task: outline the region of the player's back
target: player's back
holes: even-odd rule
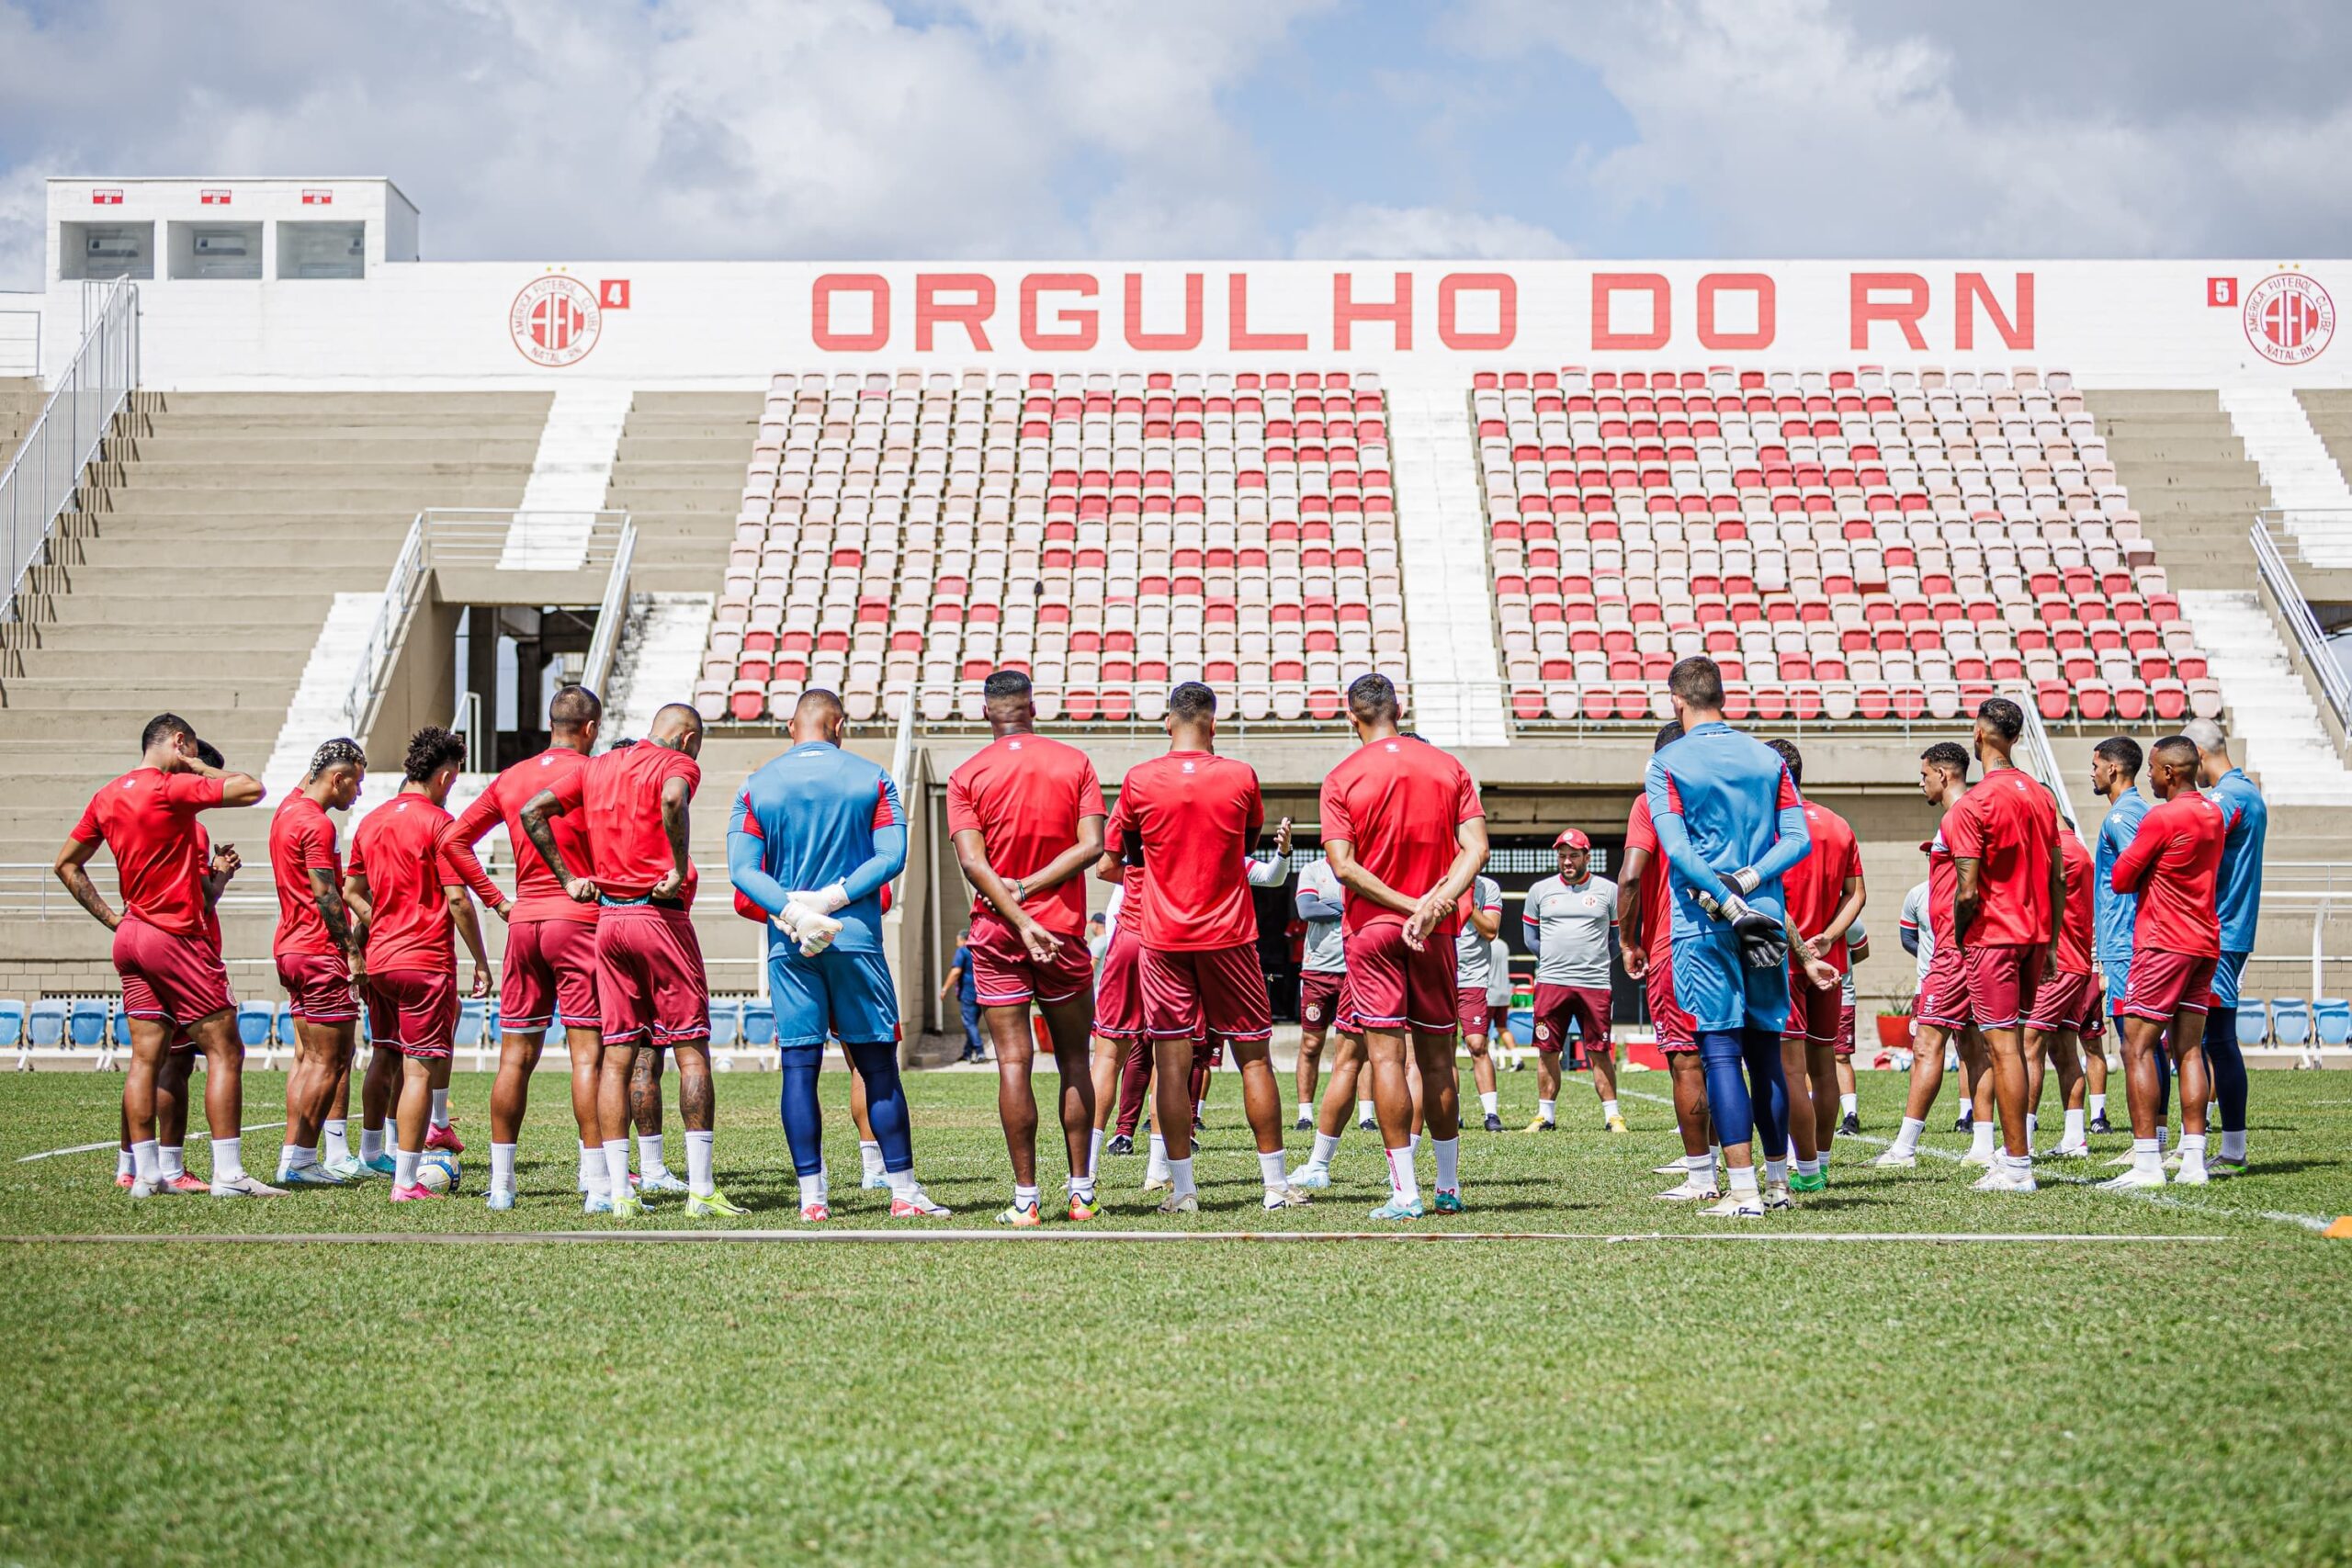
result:
[[[2065,973],[2088,973],[2094,970],[2096,924],[2095,868],[2091,854],[2075,833],[2062,829],[2058,840],[2064,887],[2064,902],[2062,914],[2058,967]]]
[[[1131,840],[1139,852],[1144,873],[1141,933],[1146,946],[1164,951],[1208,950],[1254,940],[1257,927],[1245,862],[1263,825],[1263,804],[1257,774],[1250,765],[1209,751],[1174,751],[1138,764],[1125,776],[1114,818],[1114,848],[1124,852]]]
[[[556,919],[594,920],[596,907],[574,902],[521,825],[521,809],[542,791],[558,789],[591,762],[589,759],[569,747],[554,747],[501,771],[475,804],[458,818],[458,832],[469,841],[493,818],[503,824],[515,864],[515,895],[512,920]],[[594,864],[586,814],[569,812],[549,818],[548,827],[568,864],[580,871]]]
[[[2024,945],[2048,942],[2051,915],[2049,884],[2058,833],[2055,801],[2047,788],[2018,768],[1995,770],[1967,793],[1944,829],[1947,844],[1957,859],[1977,859],[1980,912],[1968,935],[1970,944]]]
[[[646,740],[592,758],[587,766],[556,786],[560,796],[577,787],[582,803],[595,883],[606,898],[643,898],[675,867],[663,820],[662,797],[670,778],[684,778],[690,797],[701,780],[697,762],[682,751]],[[691,908],[699,874],[690,859],[679,901]]]
[[[1645,782],[1654,815],[1660,810],[1659,795],[1665,797],[1664,810],[1679,811],[1693,851],[1715,871],[1725,874],[1762,862],[1779,839],[1779,811],[1802,803],[1781,757],[1770,747],[1721,723],[1701,724],[1651,757]],[[1776,882],[1768,879],[1754,894],[1777,903],[1781,896]]]
[[[93,796],[71,834],[80,842],[105,843],[115,861],[125,913],[162,931],[183,936],[201,933],[205,906],[201,886],[205,859],[196,814],[222,802],[221,783],[198,774],[142,767],[110,782]]]
[[[749,832],[762,839],[762,866],[787,891],[822,888],[843,880],[874,857],[876,829],[904,825],[895,786],[882,766],[836,746],[811,740],[793,747],[753,772],[738,793],[732,810],[730,831]],[[842,951],[879,951],[881,918],[879,887],[835,912],[845,927],[831,944]],[[786,953],[792,949],[771,937],[771,946]]]
[[[1638,893],[1642,915],[1642,932],[1645,953],[1653,959],[1663,959],[1671,953],[1672,908],[1668,863],[1659,842],[1646,795],[1637,795],[1629,814],[1626,844],[1628,853],[1639,847],[1647,857],[1641,872]]]
[[[299,790],[290,793],[273,815],[267,840],[271,871],[280,911],[272,946],[275,952],[336,952],[320,916],[311,872],[324,869],[338,890],[343,883],[342,863],[335,826],[325,811],[306,794]]]
[[[2122,962],[2131,956],[2137,912],[2137,895],[2117,892],[2112,886],[2112,871],[2123,850],[2132,842],[2150,807],[2147,799],[2134,788],[2111,804],[2100,823],[2093,863],[2093,886],[2098,953],[2103,960]]]
[[[435,971],[455,968],[450,918],[444,888],[458,882],[442,852],[442,844],[455,819],[423,794],[403,793],[368,813],[354,829],[350,870],[366,878],[372,914],[366,955],[370,969]]]
[[[2267,803],[2251,779],[2241,770],[2233,768],[2209,793],[2221,810],[2225,826],[2224,848],[2216,887],[2217,908],[2224,952],[2250,952],[2257,926],[2267,820]]]
[[[1846,880],[1861,875],[1858,840],[1850,825],[1841,815],[1810,799],[1804,804],[1810,846],[1804,858],[1782,877],[1787,916],[1808,938],[1824,931],[1843,901]],[[1846,946],[1843,937],[1826,956],[1836,967],[1844,965]]]
[[[1027,878],[1071,847],[1080,818],[1107,815],[1092,761],[1076,747],[1033,733],[1002,736],[959,765],[950,775],[946,796],[949,832],[980,831],[990,865],[1002,876]],[[1069,878],[1043,895],[1031,912],[1048,922],[1048,928],[1074,933],[1085,924],[1085,889],[1079,878]],[[975,914],[985,912],[976,899]]]
[[[1442,881],[1458,851],[1457,829],[1464,821],[1482,816],[1475,781],[1456,758],[1421,739],[1398,734],[1363,744],[1327,775],[1321,790],[1321,834],[1325,840],[1347,840],[1357,864],[1396,892],[1417,899]],[[1402,923],[1404,916],[1367,899],[1351,899],[1345,919],[1350,931],[1377,923]],[[1453,934],[1451,916],[1437,928],[1437,934]]]

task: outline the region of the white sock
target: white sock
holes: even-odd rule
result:
[[[1997,1133],[1992,1118],[1988,1116],[1974,1122],[1972,1135],[1972,1156],[1989,1157],[1996,1149]]]
[[[1359,1124],[1374,1120],[1374,1102],[1367,1099],[1358,1099],[1356,1118]]]
[[[1199,1122],[1204,1119],[1204,1099],[1193,1102],[1193,1115],[1195,1122]]]
[[[1300,1121],[1312,1121],[1314,1116],[1314,1108],[1311,1102],[1306,1100],[1300,1100],[1298,1104],[1297,1116]]]
[[[1959,1112],[1962,1118],[1973,1118],[1973,1103],[1972,1098],[1962,1094],[1960,1100]]]
[[[1710,1159],[1713,1164],[1727,1166],[1722,1146],[1718,1144],[1710,1145]]]
[[[1797,1173],[1809,1176],[1819,1173],[1821,1162],[1818,1158],[1809,1159],[1800,1157],[1794,1160],[1794,1168]]]
[[[396,1151],[394,1156],[395,1171],[393,1186],[396,1191],[415,1186],[422,1152]]]
[[[1614,1099],[1602,1100],[1601,1106],[1605,1120],[1617,1119],[1620,1115],[1619,1101]]]
[[[2162,1174],[2162,1147],[2160,1139],[2151,1138],[2145,1139],[2134,1138],[2132,1152],[2134,1170],[2153,1171]]]
[[[1545,1122],[1556,1122],[1556,1100],[1552,1099],[1539,1099],[1538,1105],[1539,1117]]]
[[[1684,1161],[1690,1182],[1702,1186],[1713,1186],[1716,1164],[1714,1154],[1711,1152],[1702,1156],[1684,1156]]]
[[[709,1197],[716,1191],[713,1172],[715,1147],[715,1130],[696,1132],[690,1130],[685,1134],[689,1192],[697,1197]]]
[[[1087,1169],[1082,1175],[1088,1190],[1091,1190],[1093,1175],[1099,1168],[1102,1153],[1105,1139],[1104,1129],[1095,1128],[1091,1134]],[[1081,1178],[1081,1173],[1072,1172],[1072,1190],[1077,1190],[1076,1184]]]
[[[334,1119],[323,1122],[322,1137],[319,1151],[322,1159],[329,1162],[350,1158],[347,1122],[344,1119]]]
[[[2246,1158],[2247,1133],[2243,1129],[2234,1132],[2224,1130],[2222,1134],[2222,1157],[2232,1162],[2242,1162]]]
[[[360,1156],[363,1160],[371,1161],[381,1157],[385,1151],[386,1135],[383,1128],[368,1128],[362,1125]]]
[[[1282,1194],[1288,1187],[1284,1152],[1278,1150],[1271,1153],[1261,1152],[1258,1155],[1261,1171],[1261,1182],[1267,1194],[1271,1196]]]
[[[2030,1145],[2038,1131],[2038,1112],[2029,1111],[2026,1117],[2027,1138]]]
[[[215,1186],[243,1179],[246,1174],[242,1163],[241,1137],[215,1138],[210,1144],[211,1180]]]
[[[1341,1138],[1336,1134],[1324,1134],[1318,1132],[1316,1136],[1312,1154],[1309,1162],[1310,1166],[1320,1168],[1328,1168],[1329,1163],[1340,1145]]]
[[[2184,1134],[2180,1143],[2183,1170],[2203,1169],[2208,1137],[2204,1134]]]
[[[1417,1156],[1419,1147],[1421,1141],[1421,1134],[1418,1133],[1409,1134],[1406,1147],[1409,1155]]]
[[[2171,1140],[2169,1123],[2160,1122],[2155,1139],[2160,1150],[2168,1147]]]
[[[1147,1179],[1155,1181],[1170,1179],[1170,1166],[1163,1135],[1158,1133],[1149,1134],[1149,1145]]]
[[[126,1146],[119,1149],[118,1168],[118,1177],[135,1174],[135,1160],[130,1148]]]
[[[606,1190],[605,1170],[601,1146],[593,1147],[583,1142],[579,1144],[578,1188],[582,1192],[591,1194]]]
[[[280,1167],[281,1172],[313,1168],[319,1164],[319,1156],[315,1150],[288,1144],[282,1151]]]
[[[2082,1144],[2086,1138],[2086,1118],[2084,1110],[2075,1109],[2065,1111],[2062,1141],[2063,1145],[2071,1146]]]
[[[1743,1194],[1752,1198],[1758,1191],[1758,1179],[1755,1168],[1751,1165],[1744,1168],[1728,1168],[1730,1190],[1736,1195]]]
[[[1409,1203],[1419,1201],[1418,1178],[1410,1145],[1385,1150],[1393,1196],[1398,1201]]]
[[[823,1176],[801,1176],[797,1179],[800,1206],[806,1207],[825,1201],[826,1196]]]
[[[1498,1091],[1481,1091],[1479,1098],[1483,1114],[1491,1116],[1498,1114]]]
[[[1786,1157],[1775,1158],[1768,1157],[1766,1163],[1766,1179],[1772,1185],[1782,1185],[1786,1182],[1788,1167]]]
[[[2087,1107],[2090,1117],[2095,1120],[2101,1118],[2105,1115],[2108,1096],[2104,1093],[2087,1094]]]
[[[1441,1192],[1459,1192],[1458,1160],[1460,1141],[1458,1136],[1453,1139],[1430,1139],[1436,1166],[1435,1189]]]
[[[903,1171],[892,1172],[885,1171],[886,1179],[895,1199],[910,1198],[919,1191],[919,1184],[910,1168]]]
[[[447,1129],[450,1124],[447,1106],[448,1091],[446,1088],[430,1090],[431,1100],[430,1124],[433,1129]]]
[[[1016,1183],[1013,1188],[1013,1207],[1018,1208],[1034,1208],[1040,1206],[1039,1188],[1035,1186],[1023,1186]]]
[[[638,1136],[639,1164],[641,1176],[649,1180],[666,1172],[663,1145],[665,1137],[662,1134],[648,1134],[641,1133]]]
[[[602,1146],[608,1191],[616,1203],[629,1194],[628,1171],[629,1143],[625,1135],[621,1139],[606,1141]]]
[[[185,1173],[185,1145],[163,1145],[158,1144],[158,1153],[160,1172],[163,1179],[168,1180]]]
[[[1891,1145],[1891,1151],[1899,1154],[1916,1154],[1919,1139],[1924,1131],[1925,1123],[1923,1120],[1905,1116],[1903,1120],[1896,1138]]]
[[[863,1176],[869,1177],[887,1174],[883,1154],[878,1141],[860,1140],[859,1146]]]
[[[1168,1163],[1169,1178],[1172,1185],[1171,1198],[1179,1198],[1196,1191],[1193,1178],[1192,1158],[1188,1156],[1182,1159],[1170,1159]]]
[[[1091,1202],[1094,1200],[1096,1189],[1096,1178],[1092,1171],[1082,1174],[1073,1173],[1069,1179],[1068,1188],[1072,1196]],[[1099,1143],[1102,1135],[1099,1132],[1095,1135]]]
[[[1848,1093],[1839,1095],[1839,1100],[1841,1115],[1854,1115],[1858,1113],[1858,1094]]]
[[[156,1141],[150,1139],[134,1143],[131,1151],[134,1176],[137,1179],[153,1184],[161,1181],[159,1145]]]
[[[2032,1168],[2032,1157],[2030,1152],[2022,1156],[2009,1156],[2004,1152],[2000,1156],[2013,1172],[2030,1176]]]
[[[517,1145],[492,1143],[491,1146],[491,1165],[490,1191],[511,1193],[514,1190],[514,1171]]]

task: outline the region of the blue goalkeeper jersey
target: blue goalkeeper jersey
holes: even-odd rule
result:
[[[2101,964],[2129,964],[2133,956],[2138,898],[2135,894],[2119,894],[2112,889],[2112,871],[2118,859],[2135,839],[2141,821],[2150,809],[2146,798],[2134,788],[2111,804],[2098,829],[2094,860],[2095,928],[2098,957]],[[2109,998],[2119,1006],[2121,998]]]
[[[2256,784],[2240,769],[2233,768],[2206,793],[2222,813],[2226,832],[2215,892],[2222,953],[2251,953],[2257,927],[2267,814],[2267,805]]]
[[[844,927],[831,945],[841,952],[880,952],[881,890],[904,869],[907,856],[906,821],[896,786],[881,766],[828,743],[812,741],[795,746],[750,775],[735,797],[728,838],[729,875],[737,890],[769,915],[780,912],[791,891],[816,891],[840,882],[849,900],[835,915]],[[798,949],[770,924],[767,934],[772,953],[780,947],[797,958]]]
[[[1679,942],[1709,936],[1724,929],[1696,907],[1694,892],[1722,897],[1728,890],[1723,877],[1742,868],[1753,869],[1761,880],[1747,901],[1776,918],[1785,912],[1781,876],[1810,852],[1810,840],[1801,797],[1783,761],[1770,748],[1719,721],[1701,724],[1650,758],[1644,786],[1661,847],[1669,863],[1674,939]]]

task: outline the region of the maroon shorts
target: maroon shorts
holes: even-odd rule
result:
[[[2064,1030],[2083,1033],[2089,1020],[2088,1032],[2095,1035],[2101,1030],[2102,994],[2098,977],[2092,974],[2063,972],[2039,985],[2024,1023],[2027,1029],[2052,1034]]]
[[[605,1043],[619,1045],[650,1044],[656,1048],[707,1040],[710,1032],[707,980],[694,925],[686,912],[647,905],[605,906],[596,925],[597,991],[601,1031]]]
[[[1564,1049],[1571,1021],[1577,1026],[1586,1049],[1609,1049],[1611,993],[1608,988],[1563,986],[1538,981],[1533,1000],[1535,1046],[1540,1052],[1557,1053]]]
[[[1855,1051],[1856,1008],[1843,1003],[1841,991],[1839,1031],[1834,1055],[1843,1057],[1851,1057]]]
[[[447,971],[399,970],[369,973],[364,982],[370,1035],[373,1044],[390,1048],[402,1056],[427,1060],[447,1059],[452,1055],[459,1005],[454,969]]]
[[[971,958],[978,1001],[984,1007],[1059,1003],[1085,994],[1094,982],[1092,958],[1082,935],[1058,933],[1059,946],[1054,959],[1043,964],[1031,958],[1019,935],[997,915],[975,914],[967,947]]]
[[[1349,932],[1346,937],[1347,987],[1341,1004],[1341,1017],[1364,1029],[1451,1034],[1457,1027],[1458,953],[1452,935],[1433,933],[1419,953],[1405,944],[1402,920],[1389,919]]]
[[[596,921],[556,919],[516,921],[509,926],[500,998],[500,1028],[503,1033],[537,1033],[555,1025],[593,1029],[600,1026],[597,978]]]
[[[1817,990],[1807,978],[1801,964],[1792,961],[1790,979],[1791,1008],[1783,1033],[1783,1040],[1804,1039],[1810,1046],[1835,1046],[1839,1037],[1839,1018],[1844,1010],[1842,986]]]
[[[1488,1030],[1488,1007],[1485,986],[1475,987],[1457,987],[1457,1027],[1464,1036],[1486,1036]]]
[[[288,951],[276,953],[277,972],[292,1014],[297,1020],[322,1024],[335,1024],[353,1021],[358,1016],[358,1003],[344,953]]]
[[[202,934],[176,935],[127,915],[115,930],[111,955],[121,982],[123,1010],[132,1018],[186,1026],[235,1006],[222,956]]]
[[[1934,950],[1927,977],[1920,986],[1915,1014],[1917,1022],[1957,1032],[1971,1021],[1970,970],[1958,948],[1948,945]]]
[[[1302,973],[1300,982],[1299,1017],[1303,1028],[1325,1031],[1346,1028],[1340,1023],[1342,998],[1346,977],[1344,973],[1306,971]]]
[[[1510,1043],[1510,1008],[1506,1006],[1498,1006],[1488,1003],[1488,1033],[1490,1038],[1498,1042]]]
[[[1982,944],[1967,948],[1964,956],[1972,1021],[1981,1029],[2007,1029],[2018,1027],[2030,1013],[2046,949],[2034,944]]]
[[[1174,951],[1144,949],[1139,962],[1145,1032],[1153,1039],[1220,1039],[1244,1044],[1267,1041],[1272,1033],[1270,1003],[1255,942],[1211,950]]]
[[[2132,954],[2127,997],[2116,1010],[2119,1017],[2132,1017],[2170,1022],[2179,1011],[2205,1013],[2210,1004],[2210,989],[2217,961],[2214,955],[2199,956],[2143,946]]]
[[[1095,1033],[1113,1040],[1139,1041],[1144,1035],[1144,1021],[1140,967],[1142,950],[1139,936],[1131,927],[1122,927],[1113,931],[1095,984]]]
[[[1657,1034],[1657,1043],[1661,1053],[1693,1052],[1698,1050],[1692,1017],[1678,1004],[1670,957],[1662,955],[1651,957],[1645,977],[1645,999]]]

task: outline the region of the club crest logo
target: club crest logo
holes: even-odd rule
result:
[[[2266,359],[2282,366],[2301,366],[2317,357],[2329,345],[2336,324],[2332,298],[2317,281],[2301,273],[2278,273],[2262,280],[2245,294],[2241,318],[2248,343]]]
[[[601,335],[603,311],[594,292],[573,277],[551,274],[534,280],[520,291],[510,310],[509,329],[517,350],[534,365],[553,369],[578,363],[594,348]]]

